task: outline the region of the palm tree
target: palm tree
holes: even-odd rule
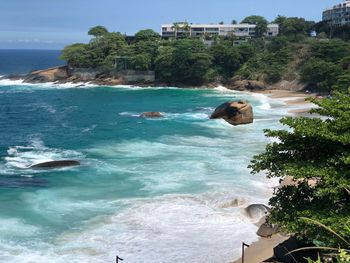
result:
[[[186,35],[191,36],[191,27],[188,22],[185,22],[182,26],[183,31],[187,32],[186,33]]]
[[[180,23],[176,23],[178,22],[172,24],[174,25],[170,28],[175,31],[175,37],[177,40],[178,32],[181,28]]]

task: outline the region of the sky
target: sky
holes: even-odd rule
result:
[[[66,45],[74,42],[87,42],[89,38],[87,34],[88,29],[96,25],[106,26],[111,31],[116,31],[132,35],[141,29],[153,29],[159,33],[161,23],[170,23],[178,21],[186,21],[192,23],[217,23],[221,21],[229,24],[234,19],[239,22],[245,17],[251,15],[261,15],[271,21],[278,15],[303,17],[309,20],[320,21],[324,9],[338,3],[343,0],[206,0],[73,0],[0,0],[0,49],[61,49]]]

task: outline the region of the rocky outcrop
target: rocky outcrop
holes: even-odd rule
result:
[[[164,116],[159,112],[145,112],[141,114],[140,117],[145,118],[161,118]]]
[[[267,88],[265,83],[260,81],[250,80],[232,80],[230,84],[229,82],[228,88],[230,89],[242,91],[247,91],[245,90],[253,91],[257,91],[266,90]]]
[[[254,219],[260,219],[264,216],[265,216],[270,212],[270,208],[265,205],[261,204],[252,204],[245,208],[245,211],[249,218]]]
[[[237,125],[248,124],[252,123],[254,119],[252,106],[246,102],[240,101],[237,102],[233,101],[231,102],[227,102],[217,107],[213,114],[211,115],[210,119],[219,119],[221,118],[225,120],[229,123],[233,125]]]
[[[36,164],[30,167],[30,168],[35,169],[47,169],[62,168],[66,167],[79,166],[80,164],[80,162],[73,160],[61,160],[59,161],[53,161]]]
[[[58,66],[60,67],[55,67],[44,70],[33,71],[24,78],[24,82],[33,83],[54,82],[58,81],[65,80],[69,78],[68,67],[66,66]]]
[[[257,235],[261,237],[267,238],[271,238],[272,236],[278,232],[278,230],[277,226],[272,225],[265,222],[265,223],[260,226],[257,232]]]

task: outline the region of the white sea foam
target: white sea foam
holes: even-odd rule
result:
[[[9,172],[13,169],[19,168],[24,169],[39,163],[57,160],[66,159],[79,159],[83,157],[81,153],[75,151],[59,149],[46,147],[41,139],[35,138],[31,142],[28,146],[13,146],[8,148],[7,152],[8,156],[4,158],[6,162],[5,166],[9,169],[6,170]]]
[[[150,199],[143,199],[128,201],[133,203],[130,208],[109,216],[102,216],[91,219],[79,230],[66,232],[57,237],[53,242],[32,244],[30,247],[16,244],[6,244],[0,241],[0,249],[5,252],[0,257],[7,262],[31,262],[53,262],[57,263],[66,262],[112,262],[117,255],[130,262],[227,262],[239,256],[240,251],[239,246],[243,241],[251,243],[257,239],[256,233],[257,227],[241,211],[246,205],[246,199],[237,199],[233,193],[221,193],[197,195],[171,195]]]
[[[99,86],[88,82],[81,82],[75,83],[71,82],[63,83],[52,82],[36,83],[30,83],[26,82],[25,83],[23,79],[16,80],[6,79],[0,79],[0,86],[19,86],[21,87],[25,86],[38,89],[59,89],[80,88],[90,88]]]
[[[24,85],[23,81],[22,79],[16,80],[4,79],[0,79],[0,86],[13,86]]]
[[[77,216],[92,211],[105,215],[95,217],[68,231],[51,236],[49,240],[33,239],[28,244],[19,240],[15,243],[0,239],[0,262],[52,262],[56,263],[75,262],[114,262],[116,254],[128,262],[228,262],[239,256],[241,242],[251,243],[257,239],[255,223],[241,212],[250,203],[266,203],[276,182],[265,179],[263,175],[251,176],[247,167],[253,153],[259,148],[263,149],[266,141],[260,129],[267,127],[273,128],[275,117],[260,119],[252,125],[234,127],[222,120],[209,120],[208,117],[213,108],[204,108],[199,110],[179,113],[164,113],[165,119],[192,120],[195,125],[201,125],[209,130],[211,135],[191,136],[180,135],[162,136],[153,140],[129,140],[90,145],[86,153],[96,159],[87,160],[94,173],[100,174],[99,181],[103,181],[103,176],[121,174],[128,177],[129,182],[142,183],[139,190],[150,195],[150,198],[129,198],[109,200],[103,193],[99,199],[83,200],[75,197],[90,195],[102,187],[98,185],[88,189],[71,187],[52,189],[43,189],[22,194],[21,201],[44,219],[57,224],[71,215]],[[35,163],[63,157],[76,158],[83,158],[81,153],[62,149],[48,148],[41,140],[34,140],[29,145],[9,147],[6,165],[12,169],[26,167]],[[27,238],[44,229],[36,229],[24,222],[19,222],[19,233],[22,226]],[[264,105],[265,97],[250,97],[259,106]],[[258,116],[266,116],[267,105],[257,108]],[[139,116],[137,112],[121,112],[122,116]],[[236,92],[228,91],[228,96],[246,96]],[[88,174],[84,174],[84,183],[88,178]],[[86,133],[95,127],[88,126]],[[173,194],[161,195],[162,191]],[[14,223],[3,221],[10,226]]]
[[[3,238],[7,238],[15,236],[18,238],[22,237],[31,236],[35,235],[39,230],[39,228],[35,226],[26,223],[19,219],[15,218],[0,218],[0,236]],[[22,231],[18,231],[19,228]]]
[[[212,112],[207,109],[214,110],[211,108],[207,108],[200,111],[192,111],[183,113],[179,113],[159,112],[161,113],[163,117],[161,118],[148,118],[149,120],[153,120],[157,121],[173,119],[192,120],[202,120],[209,119],[210,113]],[[139,112],[140,113],[134,112],[123,112],[119,113],[120,116],[139,117],[143,113]]]

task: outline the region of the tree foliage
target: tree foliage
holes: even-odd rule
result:
[[[324,224],[341,235],[347,236],[346,226],[350,225],[350,98],[350,91],[344,93],[335,93],[333,97],[320,100],[309,99],[320,107],[311,111],[323,117],[312,118],[300,117],[296,118],[288,117],[281,120],[282,124],[287,126],[288,130],[265,130],[266,135],[276,141],[268,145],[265,152],[255,157],[250,166],[254,174],[265,170],[268,177],[275,177],[282,178],[289,176],[298,181],[295,185],[282,186],[269,201],[272,209],[269,220],[279,225],[282,230],[307,238],[317,243],[336,247],[341,246],[342,242],[327,231],[306,223],[300,217],[306,217]]]
[[[137,42],[142,41],[155,41],[160,40],[160,35],[158,33],[151,29],[147,29],[145,30],[141,30],[135,34],[135,39]]]
[[[96,37],[100,37],[108,33],[108,31],[105,27],[101,26],[96,26],[92,28],[88,31],[88,35]]]
[[[320,90],[326,92],[330,92],[333,85],[335,85],[338,77],[342,70],[339,66],[331,62],[328,62],[321,59],[316,58],[312,58],[304,65],[301,71],[301,80],[309,85],[317,87]]]
[[[278,16],[275,20],[274,22],[280,25],[280,35],[288,37],[291,40],[297,40],[299,39],[310,35],[313,29],[314,23],[313,21],[307,21],[303,18]]]
[[[66,60],[70,66],[77,68],[92,68],[105,70],[109,72],[123,69],[116,66],[116,59],[128,60],[127,69],[155,70],[157,80],[172,83],[199,85],[212,80],[221,80],[226,83],[233,79],[242,78],[263,81],[269,84],[277,83],[282,80],[300,80],[316,91],[330,92],[333,88],[340,90],[345,88],[344,82],[338,83],[338,77],[342,76],[343,81],[350,72],[350,43],[341,40],[307,37],[314,28],[313,23],[301,18],[278,16],[274,22],[280,24],[280,36],[265,38],[267,22],[262,16],[249,16],[241,22],[256,24],[257,37],[242,42],[234,36],[207,38],[213,41],[210,46],[204,44],[207,39],[206,35],[199,39],[189,37],[190,24],[186,23],[174,23],[173,27],[177,36],[173,39],[162,39],[159,34],[150,29],[142,30],[135,34],[135,41],[127,43],[125,35],[117,32],[109,32],[106,28],[99,26],[91,28],[89,33],[92,37],[89,43],[69,45],[62,52],[62,58]]]
[[[161,80],[171,82],[194,84],[199,84],[205,82],[210,76],[210,69],[212,61],[212,57],[208,53],[204,44],[200,40],[190,39],[182,39],[171,43],[170,47],[162,48],[160,51],[159,55],[156,60],[156,69]]]
[[[255,35],[258,37],[262,37],[267,32],[267,28],[268,22],[264,17],[260,16],[252,15],[254,16],[249,16],[243,19],[242,22],[243,23],[253,24],[256,25],[255,31]]]

